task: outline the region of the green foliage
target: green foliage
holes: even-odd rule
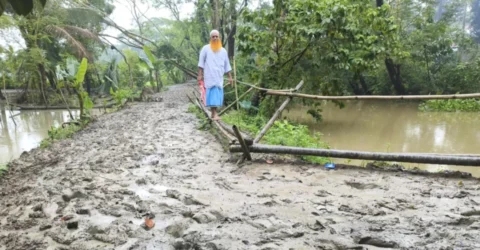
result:
[[[116,91],[114,91],[112,87],[110,90],[110,93],[116,102],[119,107],[123,106],[126,101],[128,101],[128,99],[134,99],[139,97],[139,93],[138,93],[130,88],[126,87],[122,87],[124,88],[121,88]]]
[[[74,87],[78,88],[80,84],[82,84],[84,81],[85,75],[87,71],[88,65],[88,61],[86,58],[82,58],[82,60],[75,76],[75,80]]]
[[[79,125],[75,124],[68,125],[64,127],[59,127],[57,128],[52,126],[48,132],[48,138],[42,140],[40,144],[40,148],[46,148],[52,144],[55,140],[61,140],[69,138],[71,138],[73,134],[81,130],[87,124],[84,122]]]
[[[0,176],[2,176],[8,169],[8,165],[6,164],[0,164]]]
[[[476,99],[452,99],[450,100],[429,100],[419,105],[419,110],[424,111],[443,111],[452,112],[461,111],[472,112],[476,112],[480,111],[480,102]]]
[[[309,131],[307,126],[299,124],[293,124],[285,120],[281,121],[276,121],[272,127],[268,131],[262,139],[266,144],[301,147],[318,148],[329,148],[326,143],[322,142],[320,133],[316,133],[312,135]],[[237,125],[240,130],[247,131],[253,135],[258,134],[268,120],[259,115],[253,116],[246,114],[245,112],[233,111],[223,116],[222,120],[228,124]],[[301,156],[302,159],[310,162],[324,164],[330,161],[324,157],[306,156]]]

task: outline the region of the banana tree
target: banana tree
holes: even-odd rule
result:
[[[74,64],[67,65],[67,68],[69,68],[68,72],[59,69],[56,71],[60,74],[56,77],[66,79],[63,83],[60,80],[59,88],[66,86],[64,85],[69,85],[69,87],[73,88],[76,95],[78,99],[80,111],[80,119],[84,120],[88,118],[89,111],[93,108],[94,105],[92,101],[89,97],[88,92],[83,89],[83,84],[88,67],[88,60],[84,57],[77,69]]]
[[[146,64],[150,66],[150,70],[152,70],[153,68],[154,73],[155,81],[157,88],[157,92],[160,92],[160,90],[163,86],[160,75],[160,71],[161,65],[165,62],[161,59],[159,59],[155,57],[147,46],[144,46],[143,49],[149,60],[150,64]]]

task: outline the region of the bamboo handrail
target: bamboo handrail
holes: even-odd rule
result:
[[[237,80],[235,81],[246,86],[248,86],[254,88],[258,90],[266,91],[269,92],[267,91],[282,92],[291,92],[295,89],[290,89],[278,90],[270,89],[259,87],[253,84],[244,82],[242,81]]]
[[[480,93],[463,94],[441,95],[417,95],[395,96],[369,95],[361,96],[324,96],[305,94],[284,92],[271,90],[266,92],[267,95],[273,95],[295,97],[320,100],[422,100],[445,99],[461,99],[476,98],[480,98]]]
[[[451,165],[472,166],[479,167],[480,165],[480,157],[458,157],[450,155],[432,154],[423,154],[416,153],[412,154],[406,153],[383,153],[359,151],[339,150],[308,148],[270,145],[259,144],[256,144],[249,146],[249,151],[256,153],[268,153],[285,154],[302,155],[319,156],[337,158],[388,161],[417,163]],[[230,152],[243,152],[243,151],[240,145],[230,145]]]

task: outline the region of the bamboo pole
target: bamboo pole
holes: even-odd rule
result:
[[[255,85],[241,81],[237,80],[237,83],[243,84],[243,85],[255,88],[255,89],[263,91],[267,91],[282,92],[291,92],[295,90],[293,89],[289,89],[279,90],[263,88],[256,86],[256,83]]]
[[[240,132],[237,127],[238,126],[233,125],[232,128],[236,135],[236,137],[237,137],[243,152],[243,158],[245,158],[250,161],[252,160],[252,158],[249,151],[248,147],[245,142]]]
[[[218,115],[220,116],[230,109],[230,108],[234,106],[233,105],[237,104],[237,110],[238,108],[238,102],[250,92],[255,88],[250,87],[252,88],[249,89],[244,93],[228,106],[221,111]]]
[[[265,93],[268,95],[273,95],[295,97],[320,100],[422,100],[445,99],[461,99],[476,98],[480,98],[480,93],[466,94],[440,95],[418,95],[396,96],[387,96],[373,95],[367,96],[369,95],[361,96],[322,96],[305,94],[284,92],[270,90]]]
[[[239,101],[238,93],[237,82],[236,69],[235,56],[233,56],[233,60],[234,74],[234,80],[236,100],[237,106],[237,110],[239,110],[239,106],[238,99]]]
[[[199,100],[198,96],[195,95],[196,100],[196,104],[203,112],[207,118],[208,119],[214,123],[219,130],[230,142],[230,143],[234,143],[236,140],[236,138],[224,129],[218,122],[219,121],[213,120],[211,119],[207,109],[203,106],[201,101]]]
[[[202,105],[201,106],[197,105],[204,113],[209,121],[211,122],[213,121],[215,125],[217,125],[221,130],[226,132],[231,136],[236,136],[235,132],[227,125],[222,121],[220,120],[213,120],[210,118],[211,116],[210,112],[207,109],[199,99],[198,96],[193,93],[195,97],[198,102],[202,103]],[[251,145],[253,144],[253,140],[249,135],[242,133],[241,134],[242,136],[247,145]],[[203,124],[201,125],[204,126],[207,122]],[[234,138],[233,143],[236,142]],[[190,99],[189,95],[186,96]],[[194,105],[193,101],[191,101]]]
[[[253,142],[256,143],[258,143],[268,130],[274,123],[280,114],[285,108],[292,99],[294,97],[289,96],[283,103],[280,107],[274,114],[267,124],[263,127],[261,131],[256,137]],[[296,87],[294,90],[294,91],[298,91],[302,86],[304,82],[303,79]]]
[[[307,148],[282,146],[255,144],[249,147],[250,152],[261,153],[269,153],[284,154],[301,155],[320,156],[327,157],[351,159],[370,160],[386,161],[403,162],[416,163],[435,164],[450,165],[473,166],[480,166],[480,157],[457,157],[450,155],[417,154],[401,153],[383,153],[359,151],[338,150]],[[241,146],[237,145],[230,145],[230,152],[243,152]]]

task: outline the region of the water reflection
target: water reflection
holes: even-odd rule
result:
[[[47,132],[52,126],[57,127],[61,125],[62,123],[70,120],[68,111],[60,110],[23,111],[13,110],[12,113],[0,105],[1,121],[0,146],[0,164],[4,164],[17,157],[24,151],[28,151],[38,146],[42,139],[47,138]],[[74,116],[79,116],[79,111],[71,111]],[[15,120],[16,126],[11,118],[12,114]]]
[[[286,117],[308,125],[312,131],[321,132],[325,141],[334,149],[385,152],[417,152],[461,154],[480,154],[480,131],[476,128],[480,121],[480,113],[470,113],[460,112],[456,113],[438,112],[423,113],[417,110],[418,103],[393,101],[389,102],[381,101],[349,101],[344,109],[340,109],[330,102],[322,102],[323,116],[323,122],[317,122],[306,112],[309,108],[301,107],[296,107],[284,113]],[[471,172],[480,177],[480,169],[472,167],[443,166],[423,164],[406,164],[410,166],[416,166],[435,171],[441,169],[456,169]],[[362,161],[351,161],[350,163],[360,164]]]

